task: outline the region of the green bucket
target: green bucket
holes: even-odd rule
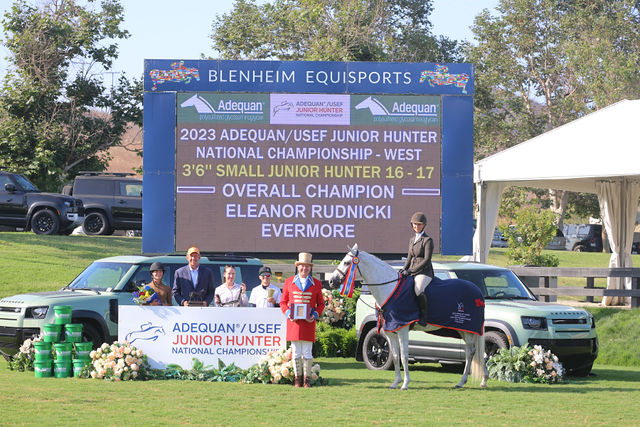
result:
[[[91,353],[93,347],[93,343],[91,342],[77,342],[74,344],[75,348],[75,352],[76,358],[80,359],[85,358],[90,358],[90,351]]]
[[[90,364],[91,360],[88,358],[76,358],[78,359],[73,359],[73,376],[75,377],[79,376],[80,373],[85,366]]]
[[[52,359],[47,359],[45,360],[36,360],[34,363],[34,372],[36,378],[40,378],[51,377],[52,373]]]
[[[60,306],[54,306],[54,312],[55,324],[61,325],[63,324],[67,324],[71,322],[72,314],[72,306],[66,305],[62,305]]]
[[[70,359],[68,360],[58,360],[54,361],[54,376],[57,378],[66,378],[71,376],[72,370],[72,363]]]
[[[70,361],[72,354],[72,343],[66,342],[61,342],[59,343],[54,343],[55,354],[56,360],[61,360]]]
[[[82,341],[82,334],[83,324],[75,324],[69,323],[65,325],[65,341],[72,343],[77,343]]]
[[[38,341],[40,342],[34,342],[33,344],[35,352],[35,361],[51,361],[52,355],[52,346],[50,342]]]
[[[44,342],[53,343],[58,342],[60,334],[61,329],[61,325],[55,324],[46,324],[42,326],[43,330],[43,338]]]

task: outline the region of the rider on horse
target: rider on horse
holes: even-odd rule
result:
[[[427,297],[424,291],[426,287],[434,276],[433,266],[431,260],[434,246],[431,238],[423,231],[427,223],[427,218],[423,212],[417,212],[412,215],[410,222],[415,235],[410,238],[407,258],[401,273],[404,277],[409,275],[414,277],[414,290],[416,294],[420,310],[420,319],[418,323],[423,326],[427,326]]]

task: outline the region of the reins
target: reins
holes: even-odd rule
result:
[[[385,282],[375,283],[366,283],[366,286],[370,287],[371,286],[380,286],[389,284],[394,282],[400,279],[402,275],[398,274],[396,278]],[[339,267],[336,270],[341,274],[343,278],[346,276],[346,272],[341,271]],[[357,265],[356,268],[359,274],[362,276],[362,275],[360,271],[359,265]],[[359,256],[358,255],[358,251],[354,256],[355,257]]]

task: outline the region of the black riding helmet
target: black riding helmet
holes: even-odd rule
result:
[[[164,265],[160,262],[153,262],[151,266],[149,271],[151,272],[159,270],[165,271],[165,269]]]
[[[410,222],[410,226],[415,223],[420,223],[426,226],[427,222],[427,218],[423,212],[417,212],[412,215]]]

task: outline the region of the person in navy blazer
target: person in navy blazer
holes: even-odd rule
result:
[[[213,272],[205,266],[199,266],[200,252],[197,247],[192,247],[187,250],[186,258],[189,264],[180,268],[175,271],[174,280],[172,290],[173,296],[179,306],[188,306],[194,292],[199,295],[192,300],[197,301],[203,301],[205,306],[210,306],[213,299],[215,287],[213,277]],[[196,286],[194,286],[194,277],[196,282]]]

